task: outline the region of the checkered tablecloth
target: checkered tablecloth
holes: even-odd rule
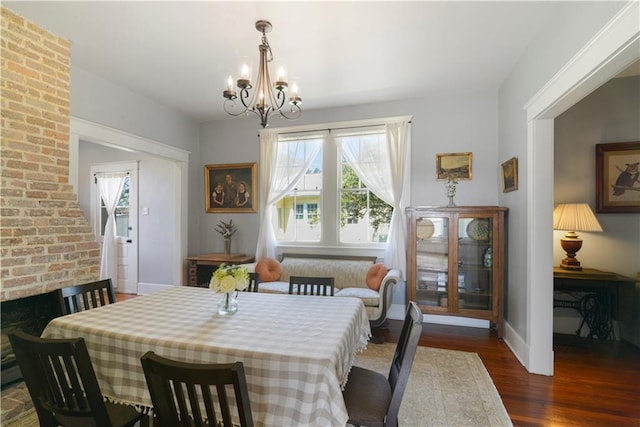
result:
[[[252,293],[239,293],[239,311],[230,317],[217,315],[217,305],[222,296],[206,288],[176,287],[161,292],[54,319],[46,328],[41,336],[52,338],[84,337],[103,393],[110,399],[150,407],[151,403],[139,357],[149,350],[168,358],[195,363],[227,363],[239,360],[244,363],[254,421],[259,426],[343,426],[348,419],[341,391],[357,352],[365,348],[370,334],[368,317],[360,299],[348,298]]]

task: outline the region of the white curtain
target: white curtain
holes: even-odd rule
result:
[[[117,285],[117,280],[118,266],[115,218],[115,212],[120,195],[122,191],[127,173],[125,172],[118,172],[116,173],[101,173],[96,175],[97,184],[98,190],[107,211],[107,219],[104,232],[102,247],[100,274],[100,279],[106,279],[111,278],[115,288]]]
[[[393,211],[390,223],[390,228],[384,255],[384,262],[387,268],[396,268],[400,270],[404,279],[406,270],[406,222],[404,214],[405,202],[409,193],[410,160],[409,156],[410,150],[409,121],[400,121],[385,124],[385,139],[374,134],[368,135],[362,132],[356,137],[343,136],[337,135],[336,140],[341,146],[342,152],[346,160],[366,186],[370,190],[379,198],[393,207]]]
[[[305,139],[288,138],[280,141],[276,132],[264,129],[260,134],[260,195],[259,200],[262,207],[260,211],[260,225],[255,259],[259,260],[264,257],[276,257],[276,242],[272,219],[272,205],[287,194],[298,182],[303,176],[322,147],[322,139],[305,137]]]

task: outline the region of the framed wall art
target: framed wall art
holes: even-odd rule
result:
[[[231,164],[209,165],[205,165],[205,189],[206,213],[235,213],[248,213],[257,212],[257,167],[256,163],[243,163],[239,164]]]
[[[640,141],[630,142],[596,144],[596,212],[609,213],[640,213]]]
[[[472,180],[472,152],[463,152],[461,153],[442,153],[436,154],[436,174],[438,180]]]
[[[518,189],[518,167],[517,169],[518,162],[517,157],[512,157],[512,158],[502,163],[501,167],[502,173],[503,193],[507,193]]]

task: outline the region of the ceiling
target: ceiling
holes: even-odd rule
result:
[[[260,35],[255,29],[255,20],[267,18],[274,26],[268,36],[275,62],[286,66],[290,80],[299,83],[303,109],[317,109],[451,93],[496,90],[516,63],[527,45],[553,15],[557,3],[549,1],[472,2],[333,2],[237,2],[200,1],[196,2],[113,2],[3,1],[3,5],[50,31],[71,40],[72,65],[174,108],[201,122],[228,117],[222,109],[222,91],[229,74],[237,75],[238,64],[248,61],[257,66]]]

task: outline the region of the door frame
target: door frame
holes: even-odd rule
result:
[[[552,254],[553,240],[552,232],[554,139],[553,122],[555,118],[640,58],[640,32],[638,20],[640,6],[638,2],[631,2],[626,5],[523,107],[527,115],[527,180],[531,189],[528,194],[527,205],[528,224],[527,229],[527,325],[526,344],[515,351],[520,356],[529,372],[553,376],[553,258]],[[506,338],[513,343],[518,341],[516,335]]]
[[[174,206],[176,221],[173,233],[175,240],[179,242],[178,256],[172,263],[172,273],[171,281],[177,285],[183,285],[185,278],[183,267],[187,254],[188,224],[188,166],[190,152],[153,140],[145,138],[72,116],[70,122],[69,153],[69,181],[76,193],[78,189],[79,161],[79,150],[80,140],[127,151],[139,152],[169,160],[175,163],[177,170],[175,183],[176,205]]]

